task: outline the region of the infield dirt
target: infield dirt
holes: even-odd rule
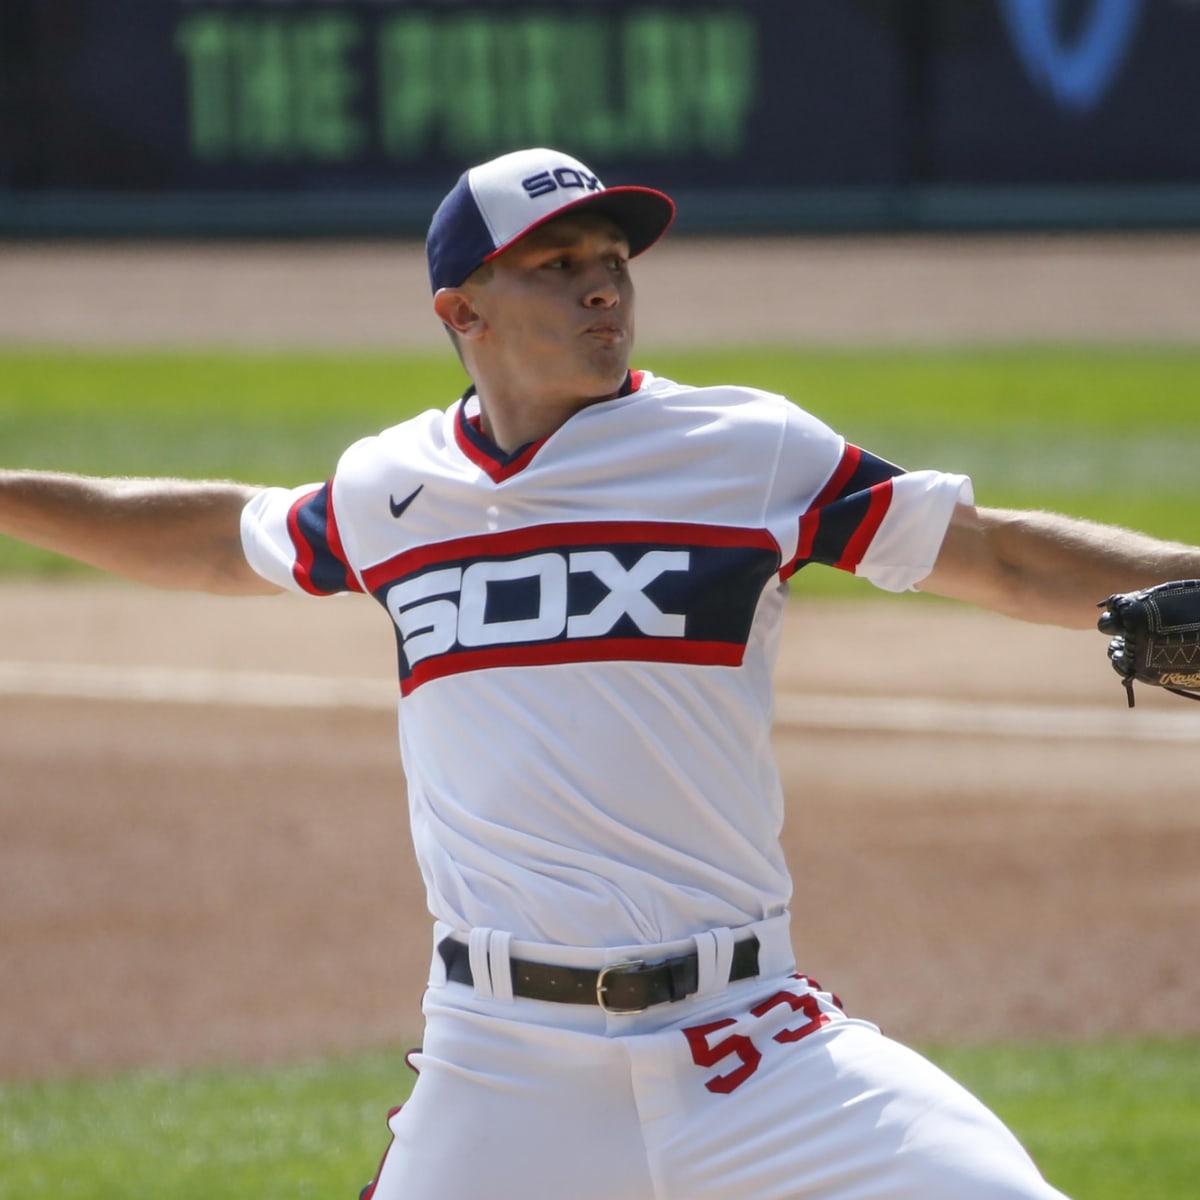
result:
[[[50,696],[11,683],[0,700],[0,951],[6,1018],[0,1026],[0,1080],[158,1065],[272,1061],[407,1042],[416,1036],[430,936],[408,836],[393,714],[377,708],[308,709],[216,703]],[[849,1008],[908,1041],[1199,1033],[1200,810],[1193,788],[1196,737],[1174,742],[1067,736],[1053,726],[1005,735],[815,728],[782,720],[775,736],[790,807],[784,839],[797,881],[794,930],[799,966],[839,992]],[[1080,341],[1200,342],[1200,238],[666,244],[640,269],[643,346],[787,339],[814,344]],[[427,313],[418,252],[412,247],[137,247],[0,247],[0,342],[49,344],[440,345],[443,336]],[[70,585],[10,584],[0,588],[1,666],[145,669],[314,674],[387,683],[394,677],[392,636],[376,606],[358,601],[232,600],[159,593],[91,579]],[[1097,635],[1038,628],[910,596],[843,605],[805,600],[799,587],[778,677],[783,697],[861,697],[866,725],[881,698],[900,712],[909,700],[1120,710],[1125,700]],[[1145,695],[1138,707],[1178,719],[1180,701]]]

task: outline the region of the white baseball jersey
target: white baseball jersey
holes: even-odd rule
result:
[[[505,457],[482,434],[474,395],[351,445],[328,483],[261,492],[243,512],[243,541],[248,560],[267,580],[305,593],[365,592],[393,617],[399,649],[400,733],[415,847],[433,915],[453,928],[497,927],[522,940],[584,946],[664,943],[713,927],[738,927],[785,912],[792,888],[779,844],[784,802],[771,751],[772,674],[789,576],[809,562],[852,571],[886,590],[905,591],[931,571],[955,504],[972,500],[965,476],[902,470],[854,446],[785,398],[742,386],[696,388],[633,371],[619,397],[584,408],[548,437]]]

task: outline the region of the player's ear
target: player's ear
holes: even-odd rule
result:
[[[460,339],[472,340],[478,337],[485,326],[484,319],[476,308],[467,292],[461,288],[442,288],[434,294],[433,304],[435,312],[444,325]]]

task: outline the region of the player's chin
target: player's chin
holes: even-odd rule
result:
[[[630,349],[627,338],[594,341],[589,347],[585,357],[587,375],[594,381],[600,393],[606,394],[618,392],[623,385],[629,369]]]

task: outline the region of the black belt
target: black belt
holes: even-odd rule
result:
[[[633,1014],[663,1003],[684,999],[698,990],[699,978],[698,954],[694,952],[652,963],[639,960],[617,962],[596,970],[510,959],[513,996],[560,1003],[597,1005],[608,1013]],[[446,967],[448,980],[461,984],[474,985],[467,946],[449,936],[437,946]],[[754,935],[734,944],[729,979],[731,983],[758,975],[759,941]]]

